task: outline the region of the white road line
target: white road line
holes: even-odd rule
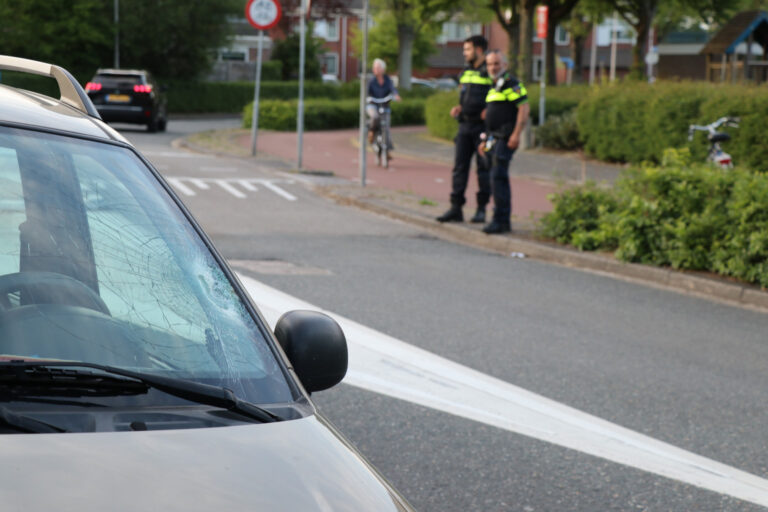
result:
[[[285,191],[276,185],[272,182],[268,180],[262,180],[252,180],[262,184],[266,188],[281,196],[290,201],[294,201],[298,199],[291,194]]]
[[[259,190],[258,189],[251,181],[247,179],[241,179],[236,181],[244,188],[249,191],[257,192]]]
[[[338,320],[346,335],[349,349],[349,369],[344,383],[404,400],[562,446],[763,506],[768,506],[768,480],[684,450],[601,419],[474,370],[408,344],[328,311],[323,311]],[[295,309],[323,310],[313,305],[274,289],[246,276],[238,276],[273,328],[281,313]]]
[[[205,190],[211,189],[210,188],[210,186],[204,180],[195,178],[190,178],[189,181],[200,189]]]
[[[176,189],[183,194],[189,196],[195,196],[196,192],[182,183],[183,182],[179,179],[171,177],[165,179]]]
[[[223,189],[235,197],[243,199],[247,197],[246,195],[237,189],[226,180],[215,180],[215,183]]]

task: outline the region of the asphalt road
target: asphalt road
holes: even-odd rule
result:
[[[768,386],[768,315],[527,259],[510,258],[440,241],[413,227],[335,204],[314,194],[302,178],[278,172],[253,160],[196,155],[169,147],[172,139],[196,131],[237,126],[234,120],[171,120],[166,134],[148,134],[136,129],[121,130],[172,183],[226,258],[239,262],[236,269],[244,275],[415,346],[602,419],[763,478],[768,474],[768,409],[763,395]],[[476,510],[569,511],[635,510],[762,510],[757,505],[568,448],[343,383],[313,397],[320,410],[337,425],[419,510],[460,511]]]

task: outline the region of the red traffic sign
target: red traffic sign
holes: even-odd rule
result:
[[[266,30],[275,26],[281,18],[282,12],[279,2],[276,0],[248,0],[245,9],[246,18],[253,27],[259,30]]]
[[[538,6],[536,11],[537,17],[537,38],[542,39],[546,39],[547,35],[548,25],[548,6]]]

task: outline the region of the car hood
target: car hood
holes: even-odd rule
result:
[[[0,439],[0,492],[4,510],[111,511],[130,510],[162,511],[281,510],[320,511],[400,511],[411,510],[377,473],[319,416],[311,416],[303,419],[266,424],[210,428],[135,432],[3,435]]]

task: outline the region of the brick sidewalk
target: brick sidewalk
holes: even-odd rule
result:
[[[447,206],[451,187],[451,173],[453,158],[453,144],[429,137],[424,127],[399,127],[393,129],[394,157],[388,170],[378,167],[373,153],[368,151],[366,184],[409,194]],[[587,161],[583,169],[581,159],[568,154],[554,154],[528,150],[517,153],[509,169],[513,195],[513,220],[524,220],[552,209],[547,196],[557,190],[559,181],[579,181],[584,170],[591,179],[614,181],[621,167]],[[315,171],[332,171],[336,176],[359,182],[359,162],[358,129],[348,130],[305,132],[303,139],[303,169]],[[259,152],[279,157],[295,164],[297,160],[297,137],[295,133],[260,131],[258,139]],[[475,198],[477,183],[473,164],[467,192],[466,214],[471,214],[476,205]],[[250,134],[237,137],[237,143],[243,147],[250,148]]]

